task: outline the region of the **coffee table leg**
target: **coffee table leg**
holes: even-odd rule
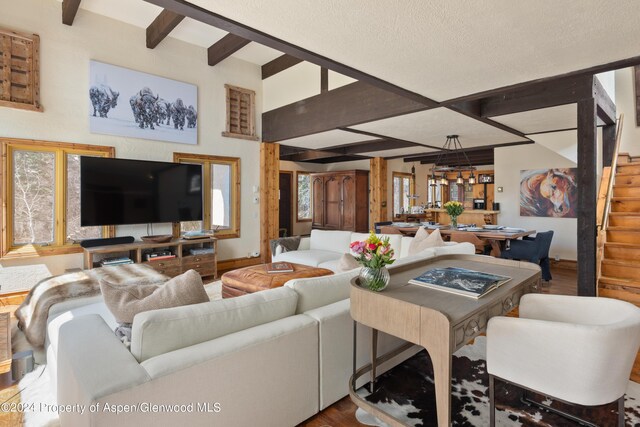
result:
[[[373,393],[375,390],[376,370],[377,366],[377,350],[378,330],[373,328],[372,328],[371,351],[371,363],[372,367],[371,374],[370,389],[370,393]]]

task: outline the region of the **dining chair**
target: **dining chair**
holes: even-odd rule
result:
[[[618,403],[617,420],[600,424],[610,426],[625,426],[624,398],[633,364],[640,345],[640,308],[624,301],[600,297],[584,297],[542,294],[527,294],[520,299],[519,318],[498,316],[490,318],[487,328],[487,371],[489,376],[490,426],[494,427],[496,406],[495,379],[517,385],[523,394],[521,400],[585,425],[596,426],[586,420],[579,420],[576,416],[528,398],[527,391],[532,391],[571,405],[590,406]]]
[[[510,241],[509,247],[501,252],[501,258],[528,261],[540,265],[542,272],[542,276],[543,280],[548,281],[552,279],[550,269],[549,250],[553,236],[554,230],[537,233],[535,237],[521,240],[514,240]]]
[[[374,230],[376,234],[380,234],[381,232],[380,226],[390,225],[394,223],[391,221],[383,221],[381,222],[375,222],[374,225]]]
[[[398,228],[393,226],[388,225],[384,225],[380,227],[380,234],[390,235],[394,234],[398,235],[399,234],[403,234]]]
[[[469,232],[461,231],[452,231],[450,235],[450,241],[459,243],[466,242],[472,243],[476,249],[476,254],[490,255],[492,248],[490,242],[484,239],[481,239],[474,234]]]

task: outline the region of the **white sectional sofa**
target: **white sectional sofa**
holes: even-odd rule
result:
[[[302,237],[298,250],[273,254],[272,258],[274,262],[282,261],[314,266],[337,271],[338,263],[343,254],[350,252],[349,246],[352,242],[365,240],[370,234],[345,231],[312,230],[310,237]],[[386,235],[395,253],[394,258],[398,260],[409,257],[409,247],[413,238],[400,235]],[[436,256],[451,253],[461,253],[462,248],[468,249],[467,245],[452,249],[460,243],[450,242],[444,242],[445,246],[434,248]]]
[[[294,426],[348,394],[348,380],[353,370],[353,324],[349,309],[350,280],[358,274],[358,269],[330,276],[291,280],[282,287],[230,299],[140,313],[134,317],[130,352],[114,335],[115,319],[99,299],[73,300],[52,307],[48,324],[48,358],[49,372],[56,387],[58,403],[62,405],[87,405],[85,412],[60,412],[61,426],[133,426],[170,425],[209,426]],[[362,366],[369,361],[370,329],[360,326],[357,333],[357,365]],[[379,355],[403,344],[397,339],[380,333]],[[381,366],[380,373],[416,352],[419,348],[414,348]],[[435,250],[398,260],[398,265],[434,256]],[[447,246],[449,253],[474,253],[473,245]]]

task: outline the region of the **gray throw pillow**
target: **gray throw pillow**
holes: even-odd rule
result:
[[[293,251],[297,250],[300,244],[301,236],[292,236],[290,237],[285,237],[271,240],[270,243],[271,255],[274,256],[278,253]],[[280,250],[277,253],[276,249],[280,246]]]
[[[114,316],[118,323],[132,323],[136,314],[146,311],[208,302],[209,298],[204,288],[200,274],[193,270],[189,270],[181,275],[177,276],[162,284],[155,286],[146,286],[113,284],[104,279],[100,280],[100,285],[105,303]]]

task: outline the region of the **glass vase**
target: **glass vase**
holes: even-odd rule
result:
[[[457,216],[450,216],[451,220],[451,227],[454,229],[456,229],[458,225]]]
[[[378,292],[384,290],[388,286],[390,279],[390,274],[387,268],[385,267],[378,268],[362,267],[359,274],[360,286],[364,287],[373,291]]]

